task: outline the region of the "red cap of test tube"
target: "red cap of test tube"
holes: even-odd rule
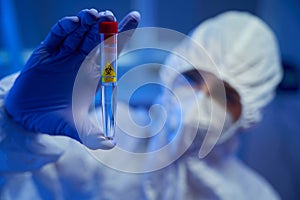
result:
[[[118,32],[118,22],[110,22],[104,21],[106,22],[99,22],[99,33],[106,34],[117,34]]]

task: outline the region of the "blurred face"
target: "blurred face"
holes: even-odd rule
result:
[[[198,146],[204,142],[204,146],[208,148],[216,142],[222,143],[235,134],[239,127],[239,119],[241,115],[241,108],[240,97],[236,91],[228,84],[222,81],[210,73],[201,72],[201,74],[196,70],[190,70],[179,75],[175,78],[169,89],[164,90],[163,94],[160,99],[164,104],[168,115],[166,127],[169,132],[168,136],[169,141],[178,133],[184,133],[181,137],[188,137],[193,135],[193,133],[197,133],[198,140],[193,140],[198,142]]]
[[[239,126],[238,120],[240,119],[242,109],[239,94],[228,84],[222,81],[210,73],[204,72],[199,72],[196,70],[191,70],[183,73],[175,78],[171,86],[171,91],[166,91],[163,96],[168,114],[168,127],[171,132],[173,132],[182,128],[199,132],[202,138],[206,135],[209,136],[210,140],[216,140],[220,137],[220,142],[226,141],[229,138],[238,130]]]
[[[230,113],[233,119],[233,123],[237,121],[241,115],[242,108],[241,106],[240,97],[236,90],[234,89],[227,83],[218,79],[217,77],[210,73],[201,71],[201,75],[197,70],[195,69],[184,72],[181,77],[176,78],[173,83],[173,88],[175,89],[183,86],[182,81],[182,76],[188,81],[188,84],[194,89],[195,93],[204,93],[208,97],[215,101],[219,106],[223,107],[226,111]],[[224,90],[225,88],[225,99],[224,96]],[[185,97],[188,98],[188,95]],[[224,85],[224,89],[223,88]]]

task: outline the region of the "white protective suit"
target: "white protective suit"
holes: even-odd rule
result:
[[[4,109],[4,98],[15,80],[16,74],[0,81],[0,118],[0,199],[140,199],[175,200],[188,199],[280,199],[276,193],[263,178],[248,168],[235,157],[235,152],[237,141],[237,136],[233,136],[224,142],[217,145],[207,157],[199,160],[198,153],[201,137],[196,136],[193,145],[180,158],[170,165],[160,170],[143,174],[133,174],[121,172],[110,168],[98,161],[79,143],[63,136],[53,136],[28,132],[11,120]],[[260,110],[273,96],[273,90],[280,79],[279,61],[276,43],[269,29],[258,19],[246,13],[229,12],[207,21],[202,24],[193,32],[192,36],[203,45],[225,76],[218,77],[225,80],[238,91],[242,99],[243,112],[241,126],[246,128],[250,123],[258,121]],[[149,143],[137,141],[129,144],[132,148],[142,151],[148,148],[146,144],[155,145],[157,141],[151,139]],[[168,65],[180,68],[182,63],[171,57],[167,60]],[[118,116],[122,116],[126,106],[120,103],[118,108],[119,112]],[[130,161],[119,164],[126,165],[136,165]],[[248,70],[253,71],[254,77],[249,77]],[[172,82],[172,76],[167,80],[162,80],[166,83]],[[120,129],[116,136],[123,137]],[[192,60],[195,52],[190,49]],[[265,49],[255,46],[260,44]],[[216,33],[219,39],[214,40]],[[237,44],[234,40],[242,41]],[[111,157],[115,159],[122,159],[117,157]],[[190,68],[186,67],[181,72]],[[137,112],[140,117],[142,112]]]

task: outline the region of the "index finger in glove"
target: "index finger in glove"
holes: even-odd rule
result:
[[[63,43],[62,48],[61,50],[64,52],[71,52],[75,51],[80,48],[81,45],[86,36],[87,33],[91,30],[92,26],[98,22],[99,18],[98,11],[94,9],[89,9],[91,10],[86,9],[79,12],[78,16],[80,20],[80,26],[79,26],[69,35],[68,36]]]
[[[88,55],[90,51],[100,43],[99,27],[99,23],[95,23],[97,24],[92,25],[89,31],[88,31],[83,39],[82,43],[80,47],[80,50],[83,54]],[[112,12],[110,11],[99,12],[99,21],[97,22],[108,21],[116,21],[116,20]]]

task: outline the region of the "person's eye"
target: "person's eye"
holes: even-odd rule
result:
[[[202,85],[204,83],[204,79],[202,75],[203,74],[199,74],[201,73],[195,70],[193,70],[185,72],[182,74],[184,77],[190,84],[195,85]]]
[[[192,86],[196,84],[195,80],[194,80],[191,78],[187,76],[184,77],[187,82]]]

